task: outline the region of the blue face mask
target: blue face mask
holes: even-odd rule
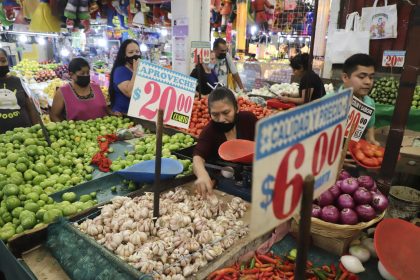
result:
[[[208,66],[207,67],[210,69],[214,69],[216,65],[214,63],[210,63],[206,65]]]

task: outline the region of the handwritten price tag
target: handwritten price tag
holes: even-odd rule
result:
[[[129,107],[128,114],[130,116],[151,121],[155,121],[157,117],[157,113],[159,109],[164,109],[164,124],[170,125],[183,128],[188,128],[191,117],[196,85],[196,79],[190,77],[145,61],[141,61],[138,70]]]
[[[344,136],[345,126],[349,110],[352,93],[349,89],[332,96],[262,120],[257,123],[256,146],[253,174],[251,229],[252,236],[260,236],[287,220],[299,210],[304,178],[311,174],[315,177],[314,196],[318,196],[335,182]]]
[[[384,51],[383,55],[382,66],[385,67],[402,67],[404,66],[405,58],[406,51]]]
[[[352,105],[350,109],[345,132],[345,137],[347,138],[354,124],[358,125],[352,136],[352,140],[358,142],[361,138],[366,128],[369,121],[374,113],[374,108],[369,106],[364,103],[358,98],[353,96]]]
[[[211,51],[210,42],[202,41],[192,41],[191,44],[191,63],[195,64],[199,63],[197,58],[200,58],[200,63],[209,63],[210,61],[210,55]]]

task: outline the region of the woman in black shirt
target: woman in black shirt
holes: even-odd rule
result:
[[[193,70],[190,75],[190,76],[200,80],[198,81],[202,83],[202,85],[197,85],[196,89],[196,93],[201,92],[202,95],[208,95],[218,83],[218,78],[215,72],[214,73],[214,68],[217,61],[214,52],[210,52],[210,63],[206,63],[198,64]]]
[[[322,97],[326,94],[325,90],[324,85],[320,77],[312,70],[308,70],[309,60],[309,54],[300,54],[290,59],[290,64],[293,70],[293,75],[300,79],[299,88],[299,97],[295,97],[297,98],[282,96],[278,98],[284,102],[290,102],[299,105],[318,99]]]

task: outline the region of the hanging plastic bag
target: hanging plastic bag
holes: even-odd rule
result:
[[[378,39],[397,38],[397,25],[398,21],[397,6],[396,4],[392,5],[388,5],[388,1],[385,0],[385,5],[378,7],[377,4],[378,0],[375,1],[372,7],[367,7],[362,9],[362,15],[361,19],[362,25],[362,30],[370,32],[370,39]]]

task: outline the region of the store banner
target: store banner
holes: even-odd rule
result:
[[[357,126],[352,136],[351,140],[358,142],[361,139],[369,121],[374,113],[375,109],[373,107],[369,106],[353,95],[352,102],[348,117],[345,133],[345,137],[347,138],[354,124],[358,125]]]
[[[291,218],[299,210],[302,192],[303,183],[306,176],[311,175],[315,176],[314,198],[318,196],[335,182],[336,176],[344,139],[344,133],[352,96],[352,89],[347,89],[338,93],[325,98],[294,109],[259,121],[256,130],[256,147],[253,166],[253,173],[251,227],[251,236],[256,237],[265,233]]]
[[[191,44],[191,63],[195,64],[199,64],[199,57],[200,59],[200,63],[205,63],[210,63],[211,43],[207,41],[192,41]]]
[[[385,0],[385,5],[378,7],[377,4],[378,0],[375,1],[372,7],[368,7],[362,8],[362,15],[361,19],[362,25],[362,30],[370,32],[370,39],[379,39],[396,38],[397,36],[398,15],[397,10],[397,5],[388,5],[388,1]]]
[[[182,128],[188,128],[190,123],[194,100],[195,91],[197,80],[191,77],[162,67],[143,60],[142,59],[139,65],[129,106],[128,115],[137,118],[144,119],[150,121],[156,121],[157,117],[157,113],[159,109],[164,109],[164,124]]]

